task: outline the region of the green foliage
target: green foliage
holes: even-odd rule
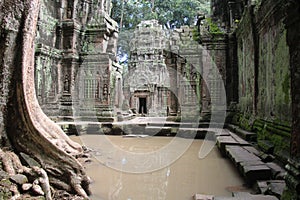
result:
[[[206,21],[209,27],[209,33],[213,35],[222,35],[223,33],[223,32],[218,26],[215,22],[213,22],[211,18],[207,18]]]
[[[197,41],[201,41],[201,35],[199,31],[198,32],[198,28],[199,27],[195,26],[192,31],[193,39],[193,40]]]
[[[122,29],[132,29],[136,27],[141,21],[146,20],[154,19],[158,20],[160,24],[169,29],[182,26],[183,25],[189,25],[193,24],[198,13],[208,14],[210,7],[210,0],[121,0],[112,0],[112,18],[120,24],[122,18]]]
[[[167,29],[171,29],[185,25],[190,25],[194,24],[198,13],[205,14],[209,14],[210,4],[210,0],[112,0],[112,11],[111,16],[114,20],[118,22],[120,26],[120,30],[118,44],[118,55],[121,65],[126,66],[129,52],[130,48],[130,42],[133,35],[133,31],[136,27],[141,21],[146,20],[156,19],[162,25]],[[195,31],[195,39],[200,36]]]

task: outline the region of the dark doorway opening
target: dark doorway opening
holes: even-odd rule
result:
[[[147,103],[146,98],[139,98],[139,114],[147,114]]]

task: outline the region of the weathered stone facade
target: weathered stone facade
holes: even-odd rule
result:
[[[279,0],[273,1],[265,0],[267,1],[222,1],[214,0],[212,6],[213,18],[229,32],[229,47],[228,60],[234,67],[237,63],[237,67],[238,77],[226,76],[238,84],[238,94],[237,101],[239,114],[234,117],[232,122],[243,128],[257,133],[257,138],[258,146],[262,148],[269,153],[273,153],[278,160],[287,165],[288,175],[286,179],[289,190],[283,197],[283,199],[299,199],[300,190],[299,189],[299,140],[300,136],[299,131],[299,83],[298,79],[299,53],[299,1],[283,1]],[[219,3],[224,6],[218,6]]]
[[[193,27],[183,26],[179,28],[174,30],[170,35],[169,43],[166,52],[169,52],[168,59],[172,59],[170,64],[168,64],[173,70],[177,72],[177,79],[176,85],[172,86],[178,88],[177,97],[179,101],[179,104],[183,107],[182,112],[186,112],[180,114],[189,116],[187,113],[192,113],[195,111],[200,114],[202,110],[201,100],[202,96],[203,70],[204,67],[203,62],[204,59],[203,54],[204,50],[202,46],[197,43],[193,38]]]
[[[36,70],[35,74],[37,95],[44,112],[55,120],[73,120],[77,118],[81,120],[90,120],[90,118],[98,118],[98,120],[106,120],[112,117],[111,87],[113,64],[115,60],[116,52],[116,45],[118,34],[117,23],[109,17],[110,9],[110,1],[88,1],[84,0],[70,1],[49,1],[42,1],[39,17],[38,31],[36,39],[37,44],[36,55]]]
[[[192,39],[192,29],[189,27],[182,27],[171,32],[169,38],[156,20],[142,22],[137,28],[134,33],[133,39],[131,42],[131,51],[128,74],[125,78],[125,96],[129,101],[129,105],[132,109],[136,109],[139,114],[148,114],[148,116],[162,116],[173,115],[171,116],[181,115],[185,112],[184,116],[192,112],[200,113],[201,83],[202,57],[201,58],[202,47]]]
[[[258,144],[262,147],[273,146],[275,155],[280,159],[286,161],[289,150],[290,133],[291,123],[291,84],[289,64],[289,48],[287,44],[287,36],[284,21],[286,17],[283,1],[242,1],[222,1],[222,8],[218,8],[218,1],[214,1],[212,5],[213,7],[213,19],[217,19],[215,23],[221,24],[228,34],[227,42],[226,65],[227,72],[226,76],[226,90],[227,96],[232,102],[236,102],[239,113],[234,119],[234,123],[238,124],[245,129],[254,131],[258,133]]]
[[[130,108],[136,108],[137,112],[141,114],[160,115],[166,115],[168,103],[168,89],[170,85],[169,73],[163,56],[163,51],[166,45],[166,37],[161,25],[155,20],[150,21],[144,21],[137,26],[133,38],[130,43],[130,60],[127,79],[126,80],[127,93],[129,101]]]
[[[274,153],[281,159],[285,159],[289,151],[289,130],[291,119],[291,99],[290,86],[289,51],[286,40],[286,32],[283,21],[285,17],[283,7],[284,3],[281,1],[266,1],[262,4],[249,6],[245,11],[243,17],[238,25],[237,31],[239,80],[239,108],[244,118],[250,121],[245,120],[244,126],[251,125],[251,120],[253,126],[258,132],[258,142],[264,145],[265,141],[270,141],[275,147]]]

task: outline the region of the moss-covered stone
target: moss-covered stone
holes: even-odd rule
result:
[[[272,121],[267,120],[247,114],[236,113],[232,118],[233,121],[228,123],[232,123],[240,127],[241,129],[256,133],[257,141],[258,146],[263,150],[268,153],[272,154],[282,162],[286,164],[289,157],[290,142],[291,132],[291,126],[289,122],[281,122],[277,119]]]
[[[10,190],[12,183],[7,179],[2,179],[0,182],[0,200],[2,200],[11,199],[12,195],[12,192]]]

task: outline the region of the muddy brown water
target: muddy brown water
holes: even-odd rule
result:
[[[81,136],[71,136],[72,139],[92,149],[93,161],[85,166],[88,175],[92,178],[93,182],[91,185],[92,194],[91,199],[96,200],[191,200],[194,194],[198,193],[205,194],[213,194],[217,196],[231,196],[233,191],[243,191],[248,189],[243,186],[244,182],[242,178],[229,160],[222,157],[219,152],[216,145],[212,150],[204,159],[198,159],[199,150],[204,140],[193,140],[187,150],[177,159],[169,165],[164,167],[137,173],[132,172],[126,172],[120,168],[115,167],[113,163],[117,163],[112,151],[106,151],[108,147],[100,141],[107,140],[113,145],[112,149],[116,148],[121,151],[139,154],[144,154],[148,152],[158,152],[167,146],[174,139],[169,137],[125,138],[121,136],[83,135]],[[123,158],[120,165],[126,164],[126,160]],[[139,160],[136,160],[136,165],[140,165]],[[135,168],[134,163],[130,167]],[[183,141],[188,139],[179,139]]]

